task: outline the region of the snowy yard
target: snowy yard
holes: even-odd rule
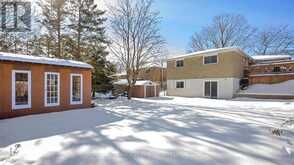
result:
[[[293,127],[283,127],[284,131],[281,136],[273,135],[271,129],[280,127],[285,121],[294,116],[294,101],[288,101],[236,100],[213,100],[196,98],[163,97],[151,99],[136,99],[129,101],[123,99],[113,100],[97,100],[97,107],[93,109],[79,110],[31,116],[5,120],[0,120],[0,165],[7,164],[13,164],[22,165],[26,164],[53,165],[64,164],[68,165],[115,164],[160,164],[173,165],[181,164],[185,165],[192,164],[249,164],[273,164],[294,165],[294,138]],[[20,144],[18,152],[9,156],[16,144]]]

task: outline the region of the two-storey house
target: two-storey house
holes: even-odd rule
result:
[[[244,68],[248,67],[249,63],[251,63],[253,59],[241,50],[241,49],[233,47],[227,47],[229,48],[211,49],[192,53],[183,55],[173,56],[169,57],[167,63],[167,91],[168,95],[177,96],[196,97],[220,98],[225,99],[232,98],[239,89],[239,81],[244,75]]]

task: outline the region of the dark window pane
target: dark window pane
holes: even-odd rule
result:
[[[213,81],[209,82],[205,82],[204,93],[206,97],[217,98],[218,92],[217,82]]]
[[[210,82],[205,82],[205,96],[210,96]]]
[[[217,98],[217,82],[211,82],[211,97],[213,98]]]
[[[184,88],[184,82],[180,81],[182,82],[176,82],[176,88]]]
[[[214,56],[210,56],[204,57],[204,63],[207,64],[213,64],[217,63],[217,56],[216,55]]]
[[[281,68],[279,67],[274,67],[273,70],[273,72],[281,72]]]
[[[180,61],[176,61],[176,67],[183,67],[184,65],[184,61],[182,60],[178,60]]]

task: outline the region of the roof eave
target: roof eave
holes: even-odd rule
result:
[[[179,59],[188,58],[199,55],[203,55],[213,53],[221,53],[225,52],[234,51],[238,52],[249,58],[250,60],[254,60],[253,58],[244,52],[244,51],[237,47],[231,47],[233,48],[229,48],[222,50],[218,50],[210,52],[199,53],[195,52],[190,54],[186,54],[188,55],[184,56],[185,55],[181,56],[168,58],[167,61],[170,61]]]

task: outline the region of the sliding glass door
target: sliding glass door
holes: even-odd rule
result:
[[[217,81],[205,81],[204,88],[204,96],[206,97],[213,98],[217,98],[218,94],[218,85]]]

